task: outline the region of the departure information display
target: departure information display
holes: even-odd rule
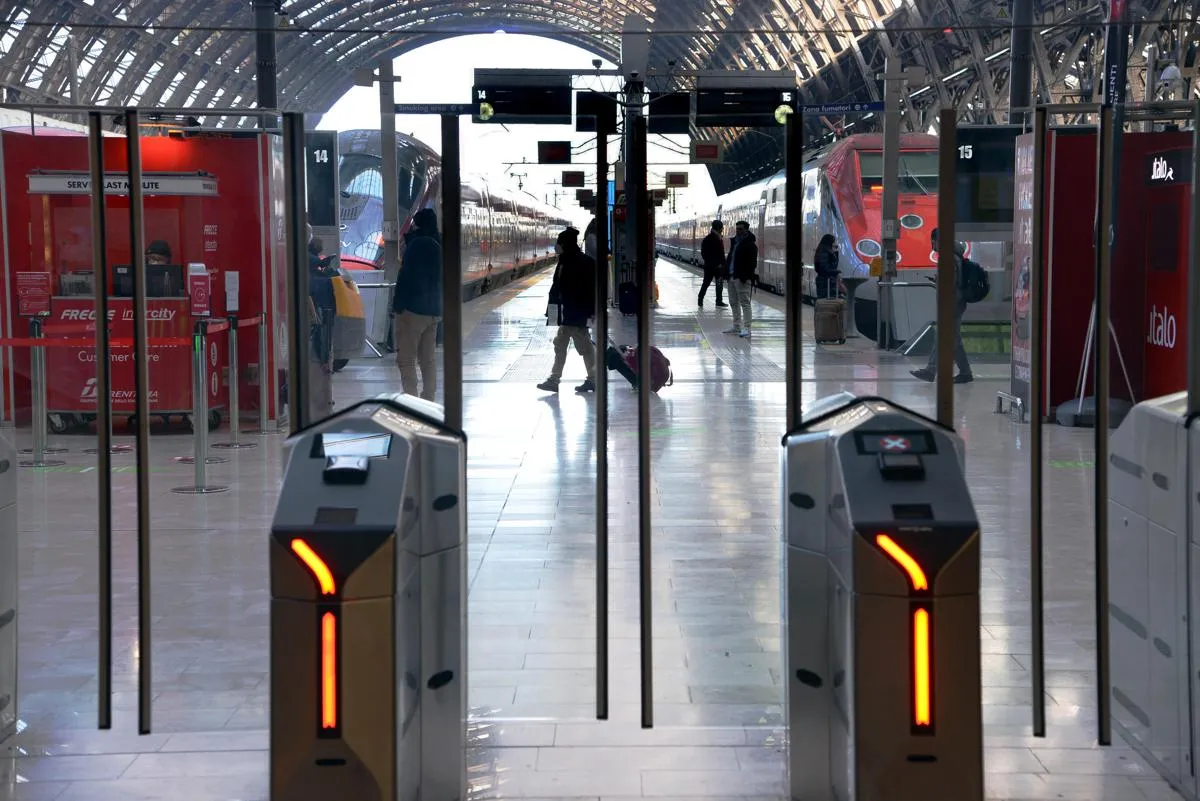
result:
[[[339,223],[337,207],[338,189],[338,150],[337,131],[310,131],[305,134],[306,146],[306,180],[309,222],[315,227],[336,227]]]
[[[986,224],[1012,224],[1014,203],[1015,140],[1023,131],[1019,125],[999,125],[982,127],[962,127],[957,129],[956,198],[957,204],[957,221],[959,225]]]

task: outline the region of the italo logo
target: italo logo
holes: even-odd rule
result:
[[[1175,317],[1165,305],[1160,311],[1156,306],[1151,306],[1146,342],[1159,347],[1171,349],[1175,347],[1177,336],[1177,323]]]
[[[1153,159],[1150,180],[1167,182],[1174,181],[1175,177],[1174,169],[1164,157],[1158,156]]]

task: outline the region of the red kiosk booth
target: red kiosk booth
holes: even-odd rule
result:
[[[1186,311],[1191,132],[1126,133],[1122,139],[1119,184],[1114,190],[1118,199],[1116,247],[1112,256],[1111,322],[1112,329],[1111,395],[1132,403],[1182,390],[1186,383]],[[1043,193],[1043,299],[1046,327],[1042,340],[1044,361],[1044,407],[1051,420],[1057,407],[1078,399],[1081,366],[1085,368],[1085,395],[1092,395],[1093,351],[1085,363],[1095,290],[1095,233],[1097,136],[1094,129],[1062,128],[1047,131]],[[1012,391],[1017,397],[1027,398],[1029,367],[1029,242],[1022,244],[1032,231],[1033,169],[1033,133],[1017,137],[1012,352]]]
[[[145,243],[158,256],[146,265],[149,404],[155,417],[190,416],[192,409],[192,371],[197,325],[204,318],[223,321],[228,315],[246,321],[267,313],[268,365],[261,370],[256,332],[239,338],[242,409],[257,409],[259,375],[269,376],[267,419],[278,420],[285,346],[278,338],[286,332],[286,264],[282,218],[282,158],[278,137],[255,133],[246,135],[144,136],[142,142]],[[52,431],[61,432],[95,417],[97,399],[95,372],[95,280],[105,281],[111,341],[111,404],[114,417],[131,416],[135,410],[131,249],[125,138],[105,137],[106,264],[98,271],[93,263],[91,185],[86,136],[64,134],[51,137],[6,131],[0,134],[5,241],[3,328],[7,337],[27,337],[31,315],[41,318],[46,340],[47,407]],[[211,427],[217,423],[228,402],[228,333],[210,335],[205,351]],[[20,421],[29,417],[30,397],[28,348],[14,348],[6,364],[5,418]]]

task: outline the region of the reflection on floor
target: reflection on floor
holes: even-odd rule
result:
[[[465,391],[470,467],[470,696],[473,712],[470,782],[474,798],[779,798],[783,797],[779,604],[778,444],[784,409],[783,322],[776,297],[758,294],[752,342],[724,335],[729,309],[695,308],[696,276],[663,262],[656,342],[672,362],[677,382],[654,399],[654,637],[656,730],[639,729],[635,395],[615,373],[611,390],[611,721],[594,722],[593,399],[565,390],[557,397],[536,390],[553,357],[544,316],[548,283],[543,275],[506,288],[469,307]],[[190,469],[171,460],[191,448],[186,435],[155,439],[153,490],[154,731],[149,737],[136,732],[135,557],[132,473],[116,472],[116,716],[114,732],[96,732],[95,485],[83,437],[66,437],[68,469],[21,474],[21,707],[26,729],[0,748],[0,799],[79,801],[181,798],[196,801],[266,798],[268,609],[265,535],[280,474],[278,437],[258,438],[259,449],[222,453],[230,462],[210,468],[210,479],[232,491],[208,498],[174,495],[170,488],[190,483]],[[1029,631],[1023,426],[992,413],[995,392],[1007,382],[1008,364],[979,364],[974,384],[956,387],[957,423],[967,441],[970,481],[984,523],[983,653],[989,799],[1176,799],[1128,748],[1097,749],[1090,535],[1090,432],[1049,428],[1047,589],[1048,739],[1029,738]],[[887,395],[929,413],[934,389],[909,377],[910,362],[854,340],[844,346],[815,346],[809,336],[804,349],[806,399],[843,389]],[[354,363],[335,379],[339,403],[399,387],[390,360]],[[613,314],[614,341],[633,341],[632,321]],[[578,355],[570,354],[564,388],[585,376]]]

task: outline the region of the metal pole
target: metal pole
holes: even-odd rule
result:
[[[1010,31],[1010,68],[1009,123],[1019,123],[1023,113],[1015,110],[1031,105],[1032,90],[1033,0],[1012,0],[1012,25]]]
[[[399,188],[395,104],[395,90],[394,67],[391,58],[386,58],[379,63],[379,93],[381,124],[381,158],[383,205],[382,234],[384,250],[383,268],[386,282],[394,285],[399,268]]]
[[[240,443],[240,370],[239,347],[239,321],[236,315],[228,315],[227,320],[229,325],[228,348],[229,402],[230,429],[231,441],[227,443],[219,443],[212,445],[213,448],[228,449],[247,449],[257,447],[252,443]]]
[[[21,467],[43,468],[64,465],[62,460],[49,460],[45,458],[47,453],[64,452],[63,448],[51,448],[47,446],[47,404],[45,355],[42,320],[38,317],[32,317],[29,322],[31,338],[37,343],[31,349],[30,359],[31,375],[32,431],[33,440],[32,447],[20,452],[30,454],[32,459],[19,462]]]
[[[261,312],[258,327],[258,355],[259,367],[258,373],[259,387],[259,424],[257,433],[264,436],[275,432],[269,431],[269,400],[270,386],[274,379],[274,372],[269,370],[268,359],[268,339],[267,316],[266,312]]]
[[[443,263],[442,267],[443,301],[444,419],[446,426],[458,431],[463,430],[463,342],[462,327],[463,313],[461,257],[461,180],[460,123],[458,115],[443,115],[442,120],[442,159]]]
[[[937,314],[937,371],[936,380],[937,420],[946,427],[953,428],[954,406],[953,383],[953,357],[957,323],[957,280],[958,272],[956,264],[956,166],[957,146],[956,141],[957,111],[951,108],[941,110],[939,132],[940,149],[938,209]]]
[[[256,36],[256,65],[257,105],[261,108],[275,108],[277,104],[276,0],[254,0]],[[270,120],[264,116],[260,121],[261,127],[266,127]]]
[[[309,338],[310,326],[318,321],[312,320],[308,309],[309,285],[307,258],[305,168],[305,141],[304,116],[300,113],[284,113],[283,118],[283,134],[286,232],[289,273],[287,310],[289,338],[288,345],[288,375],[289,429],[292,434],[311,423],[308,405],[309,392],[308,371],[311,346]]]
[[[98,729],[112,729],[112,652],[113,634],[111,461],[111,380],[110,375],[108,309],[107,231],[105,222],[103,116],[95,112],[88,115],[91,180],[91,202],[96,332],[95,350],[97,403],[96,410],[97,452],[97,477],[99,568],[98,587],[99,632],[98,655]]]
[[[1096,351],[1095,376],[1095,455],[1094,512],[1096,532],[1095,539],[1095,596],[1097,681],[1099,722],[1098,742],[1103,747],[1111,744],[1109,636],[1108,545],[1108,479],[1110,400],[1110,285],[1112,250],[1115,229],[1112,176],[1119,133],[1114,124],[1115,116],[1113,107],[1106,104],[1101,110],[1098,137],[1098,198],[1094,320]]]
[[[1189,418],[1200,413],[1200,101],[1195,101],[1193,115],[1193,139],[1190,211],[1190,254],[1188,288],[1188,363],[1187,368],[1188,410]]]
[[[151,545],[150,472],[150,414],[147,346],[144,212],[139,113],[131,108],[125,115],[130,214],[130,242],[133,277],[133,327],[135,388],[138,573],[138,646],[139,668],[138,693],[138,728],[140,734],[151,734],[152,664]],[[97,282],[105,282],[101,276],[97,276]]]
[[[1031,263],[1029,276],[1032,313],[1029,347],[1030,375],[1028,389],[1030,408],[1030,538],[1033,736],[1045,738],[1046,726],[1045,709],[1043,507],[1043,422],[1045,414],[1044,381],[1043,328],[1046,316],[1043,306],[1044,212],[1045,153],[1048,130],[1048,121],[1045,109],[1037,108],[1034,114],[1033,134],[1032,241],[1030,247]]]
[[[803,353],[803,287],[803,226],[797,224],[786,227],[785,256],[786,260],[785,279],[785,368],[787,385],[786,414],[786,429],[789,433],[798,429],[802,421]],[[804,136],[802,115],[794,113],[789,115],[786,123],[785,194],[785,207],[798,217],[803,203],[802,171]]]
[[[596,571],[596,718],[602,721],[609,718],[609,653],[608,644],[609,592],[608,579],[609,562],[608,549],[608,461],[607,457],[608,427],[608,387],[606,363],[608,339],[608,219],[607,177],[608,171],[608,137],[611,133],[598,120],[596,141],[597,187],[595,201],[596,244],[595,307],[595,329],[596,349],[594,367],[596,403],[596,480],[595,485]]]
[[[194,340],[195,344],[193,355],[193,430],[195,487],[202,491],[206,485],[208,415],[207,408],[207,389],[205,357],[207,353],[206,320],[198,322]]]
[[[639,298],[639,311],[637,319],[638,367],[638,446],[639,578],[641,660],[641,724],[643,728],[653,728],[652,520],[651,425],[650,401],[652,366],[651,358],[652,336],[651,316],[653,292],[649,221],[650,209],[647,188],[647,124],[644,116],[637,114],[626,120],[632,129],[626,178],[627,197],[637,202],[632,252],[638,272]]]
[[[885,105],[883,127],[883,188],[881,204],[881,225],[880,238],[883,260],[883,277],[886,282],[895,281],[897,276],[896,260],[899,234],[898,211],[900,145],[902,78],[901,66],[889,56],[885,61],[884,94]],[[894,302],[894,293],[890,284],[879,288],[877,304],[877,348],[888,349],[892,336],[892,322]],[[945,180],[939,180],[939,186],[944,188]]]

